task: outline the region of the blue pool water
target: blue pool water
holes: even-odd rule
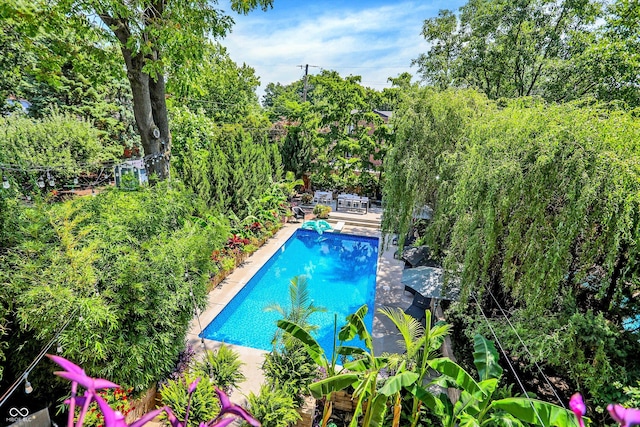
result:
[[[378,249],[378,239],[334,233],[319,234],[315,231],[298,229],[205,329],[201,335],[205,338],[265,350],[272,350],[272,340],[277,329],[276,322],[281,319],[280,313],[263,310],[267,306],[278,302],[286,311],[290,310],[289,284],[292,277],[304,274],[307,278],[309,294],[315,305],[327,308],[326,312],[312,314],[308,323],[320,326],[313,334],[330,358],[333,344],[334,314],[336,312],[338,330],[344,325],[346,316],[353,313],[362,305],[366,303],[369,309],[366,319],[367,327],[371,331],[374,306]],[[362,345],[352,340],[349,345]]]

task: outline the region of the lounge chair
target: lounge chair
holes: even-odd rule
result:
[[[416,291],[411,288],[414,294],[412,303],[408,308],[404,310],[405,314],[412,316],[424,326],[425,326],[425,310],[430,310],[431,304],[431,298],[424,297],[423,295]],[[407,287],[404,288],[407,290]]]
[[[341,232],[344,226],[345,226],[345,222],[344,221],[340,221],[338,222],[332,226],[332,230],[329,231],[337,232]]]

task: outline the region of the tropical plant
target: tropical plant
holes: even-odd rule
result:
[[[313,331],[317,329],[317,325],[314,325],[309,322],[309,317],[316,313],[326,312],[326,308],[315,305],[310,296],[308,281],[307,276],[303,275],[299,275],[290,279],[289,288],[289,295],[290,307],[286,308],[277,303],[268,304],[264,309],[266,311],[276,311],[285,319],[296,324],[309,331]]]
[[[201,425],[200,423],[213,419],[220,413],[220,406],[214,384],[210,381],[198,381],[194,390],[190,389],[195,381],[202,376],[202,373],[196,371],[185,374],[182,378],[174,380],[169,380],[166,384],[161,387],[159,391],[162,403],[172,408],[177,419],[186,419],[188,414],[188,424],[184,427],[196,427]],[[168,420],[169,414],[164,414]],[[189,412],[187,415],[187,407],[189,407]]]
[[[289,342],[280,347],[276,346],[270,352],[266,354],[262,369],[267,384],[273,389],[278,389],[294,399],[297,406],[301,405],[303,401],[303,396],[309,395],[309,385],[318,377],[317,365],[310,359],[304,346],[298,342]]]
[[[485,425],[515,425],[526,423],[542,426],[576,426],[576,420],[571,412],[559,406],[528,397],[509,397],[501,399],[492,399],[504,371],[498,363],[498,354],[493,344],[479,334],[474,337],[474,362],[478,375],[478,381],[469,373],[450,359],[446,357],[428,360],[429,366],[442,374],[441,378],[435,380],[430,384],[439,384],[443,386],[452,386],[462,390],[458,401],[452,402],[446,392],[435,396],[420,386],[412,387],[411,392],[430,408],[440,419],[444,427],[452,427],[458,425],[480,426]]]
[[[316,204],[313,210],[313,214],[318,218],[322,219],[326,219],[328,218],[331,211],[331,206],[324,205],[320,204]]]
[[[451,325],[442,323],[431,326],[432,315],[430,310],[425,310],[425,324],[430,326],[425,328],[414,318],[398,308],[383,308],[378,311],[389,318],[397,328],[402,338],[398,343],[406,351],[399,357],[389,357],[390,363],[390,368],[400,372],[404,369],[416,373],[415,382],[411,384],[407,382],[402,385],[404,389],[423,384],[430,368],[428,363],[440,349],[445,337],[451,329]],[[391,390],[386,384],[380,392],[389,396],[394,394],[394,414],[392,424],[395,427],[399,426],[401,405],[401,389]],[[409,417],[412,427],[416,426],[420,418],[421,401],[413,395]]]
[[[207,350],[203,360],[195,363],[194,370],[209,377],[210,381],[216,386],[228,394],[237,387],[239,383],[243,382],[246,378],[241,369],[244,364],[240,359],[240,354],[226,344],[222,343],[215,351]]]
[[[255,418],[260,421],[262,427],[289,427],[301,418],[296,409],[296,406],[293,398],[280,389],[272,389],[266,385],[260,387],[260,393],[257,395],[252,392],[249,393],[248,400],[248,407]]]

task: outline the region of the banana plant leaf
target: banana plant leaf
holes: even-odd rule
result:
[[[359,378],[357,374],[349,373],[345,374],[340,374],[323,379],[308,386],[314,398],[319,399],[333,392],[342,390],[358,382]]]
[[[387,408],[387,395],[378,394],[374,398],[370,408],[368,409],[370,412],[369,416],[369,420],[368,427],[383,427],[384,418]]]
[[[518,419],[530,424],[549,427],[578,427],[577,417],[571,412],[559,406],[535,399],[524,398],[520,397],[514,397],[493,401],[491,406],[496,409],[500,409],[512,415]]]
[[[406,388],[415,383],[419,379],[419,374],[414,372],[406,371],[393,376],[387,379],[384,385],[379,389],[378,393],[384,394],[386,397],[391,396],[400,391],[401,389]]]
[[[415,383],[405,388],[406,390],[422,402],[438,416],[442,419],[442,425],[449,425],[450,416],[453,411],[452,405],[446,395],[436,396],[419,385]]]
[[[459,417],[465,414],[475,416],[480,413],[479,401],[473,396],[467,392],[463,390],[461,393],[460,398],[454,405],[454,416]]]
[[[482,389],[478,383],[460,366],[448,358],[444,357],[445,358],[437,358],[428,361],[428,364],[437,371],[453,379],[458,386],[481,400],[487,397],[486,393]]]
[[[303,343],[309,355],[314,362],[320,366],[326,367],[328,364],[324,351],[318,342],[305,330],[296,324],[286,320],[279,320],[277,323],[277,327],[290,334]]]
[[[495,378],[499,378],[502,376],[503,370],[498,363],[499,355],[493,343],[479,334],[474,335],[474,363],[478,372],[480,381]]]
[[[361,348],[352,346],[339,346],[337,352],[341,355],[345,356],[358,355],[362,355],[366,354],[366,351]]]

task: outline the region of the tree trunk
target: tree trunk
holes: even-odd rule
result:
[[[158,179],[162,180],[169,177],[169,156],[171,141],[165,97],[165,83],[161,70],[155,79],[142,70],[147,61],[160,58],[156,51],[149,59],[140,53],[134,55],[132,51],[127,46],[130,34],[126,21],[115,19],[106,14],[100,14],[101,19],[110,27],[120,42],[121,50],[127,69],[127,76],[132,90],[134,115],[144,152],[145,168],[149,176],[155,174]]]

